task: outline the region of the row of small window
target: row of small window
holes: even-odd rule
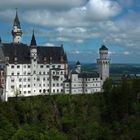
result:
[[[86,81],[98,81],[100,79],[96,78],[87,78],[83,79],[81,78],[80,80],[83,81],[83,80]],[[79,80],[79,79],[74,79],[74,81],[75,81]]]
[[[63,84],[64,83],[58,83],[54,84],[53,82],[52,87],[57,87],[61,86],[62,88]],[[44,86],[42,87],[47,87],[45,86],[49,87],[49,84],[45,85],[47,84],[42,84],[44,85],[40,84],[38,86],[40,87]],[[32,86],[29,84],[27,85],[23,85],[24,88],[28,88],[26,87],[30,88]],[[16,87],[13,85],[11,85],[11,89],[14,89]],[[19,88],[22,88],[22,85],[20,83]],[[34,87],[36,87],[37,85],[38,84],[34,84]]]
[[[23,74],[20,74],[18,71],[15,75],[21,75]],[[28,71],[27,75],[30,75],[32,74],[29,72]],[[11,75],[14,75],[14,71],[13,73],[12,71]],[[25,71],[23,75],[25,75],[26,75],[26,73]]]
[[[78,87],[77,86],[81,87],[85,86],[86,87],[98,86],[98,84],[96,84],[90,85],[92,84],[88,85],[89,84],[81,85],[80,84],[78,85],[74,84],[74,87]],[[69,84],[66,84],[66,86],[69,86]]]
[[[20,65],[11,65],[12,70],[14,68],[20,68]],[[26,65],[28,66],[24,65],[24,68],[27,68],[25,67],[30,68],[30,65]]]
[[[57,72],[53,71],[52,73],[53,75],[57,74],[57,75],[61,74],[62,76],[63,72],[62,70],[60,74],[57,70]],[[43,75],[48,74],[49,76],[49,72],[45,73],[47,72],[39,72],[39,75]],[[31,73],[29,71],[27,74],[25,71],[23,75],[31,75]],[[17,74],[15,74],[16,75],[21,75],[18,71]],[[15,73],[13,72],[12,71],[11,75],[14,75],[14,74]],[[32,72],[35,74],[36,74],[36,71]]]
[[[39,91],[34,90],[34,92],[45,93],[49,93],[49,89],[47,90],[48,89],[45,89],[41,90],[37,90]],[[63,89],[59,90],[61,89],[53,89],[53,91],[51,92],[56,93],[62,93],[63,91]],[[25,91],[22,93],[26,94],[29,93],[27,94],[31,94],[31,91]],[[21,94],[21,91],[20,92]]]
[[[88,89],[84,90],[85,93],[91,93],[99,91],[98,89],[93,89],[92,91],[90,90],[86,90]],[[78,93],[81,92],[79,93],[84,92],[82,90],[73,90],[74,93]]]
[[[49,65],[45,65],[47,66],[43,65],[40,65],[40,68],[49,68],[51,66]],[[20,68],[20,65],[11,65],[12,70],[14,68]],[[61,68],[61,65],[59,65],[56,67],[56,65],[52,65],[52,68],[57,68]],[[30,68],[32,66],[28,65],[25,65],[22,67],[26,68]]]
[[[30,82],[32,80],[29,78],[26,79],[25,77],[24,79],[20,78],[19,77],[19,82],[23,82],[21,81],[28,82],[26,81]],[[43,82],[44,81],[48,80],[46,81],[49,81],[49,78],[43,78]],[[42,80],[39,79],[41,78],[37,78],[37,81],[42,81]],[[13,79],[11,79],[11,82],[15,82],[15,80]],[[61,81],[63,81],[63,78],[61,78]],[[55,80],[52,81],[59,81],[55,79]],[[36,78],[33,79],[36,80]]]

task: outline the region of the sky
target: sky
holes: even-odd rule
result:
[[[99,56],[98,51],[100,47],[104,44],[109,50],[109,56],[111,59],[111,63],[140,63],[140,0],[0,0],[0,36],[3,42],[12,42],[12,37],[11,32],[16,11],[15,8],[18,8],[18,15],[20,20],[21,26],[23,33],[22,38],[22,42],[29,45],[31,39],[33,28],[35,33],[37,44],[40,46],[44,46],[48,45],[51,46],[55,45],[60,46],[62,43],[67,54],[69,61],[77,61],[89,63],[96,63],[96,60]]]

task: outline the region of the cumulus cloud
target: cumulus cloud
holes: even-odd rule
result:
[[[11,8],[19,8],[19,15],[22,27],[23,24],[33,25],[33,27],[37,27],[36,31],[37,35],[46,40],[44,42],[48,41],[49,42],[61,42],[83,44],[88,40],[100,38],[100,40],[104,40],[105,43],[110,45],[119,46],[126,49],[133,48],[136,50],[140,50],[140,42],[139,38],[140,34],[140,15],[139,13],[129,9],[126,14],[124,10],[122,16],[116,17],[122,12],[123,8],[131,7],[135,4],[134,1],[140,2],[139,0],[80,0],[21,0],[5,0],[1,1],[0,8],[0,19],[3,23],[8,20],[12,21],[15,15],[15,11]],[[26,27],[23,31],[25,36],[29,35],[30,29]],[[78,50],[80,55],[86,53],[88,57],[88,52],[82,52]],[[128,55],[126,50],[120,55]],[[109,55],[115,54],[119,54],[114,51],[112,51]]]
[[[1,3],[0,8],[3,9],[8,7],[9,8],[17,8],[15,7],[22,9],[28,9],[32,8],[33,9],[48,9],[59,10],[68,9],[74,7],[81,6],[85,4],[86,0],[69,0],[71,1],[67,0],[3,0],[5,1],[1,1]]]
[[[74,7],[68,10],[64,11],[63,10],[58,12],[54,11],[46,10],[47,9],[39,10],[34,10],[25,12],[24,19],[26,22],[31,23],[47,26],[88,26],[92,24],[92,22],[106,20],[117,15],[120,11],[121,8],[120,7],[117,3],[110,0],[89,0],[84,6],[80,6]],[[34,16],[35,15],[37,16]]]

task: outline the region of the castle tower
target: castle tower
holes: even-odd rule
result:
[[[31,64],[31,76],[32,74],[31,83],[32,83],[31,88],[32,89],[31,93],[34,94],[36,93],[36,86],[37,72],[37,46],[35,37],[34,32],[33,30],[33,32],[30,46],[30,50]]]
[[[99,70],[99,74],[101,78],[103,81],[104,82],[109,76],[109,67],[110,59],[108,59],[108,48],[106,46],[102,45],[102,46],[99,50],[100,57],[101,58],[97,59],[97,62]]]
[[[79,61],[77,61],[76,64],[76,72],[79,73],[81,72],[81,65]]]
[[[17,10],[16,9],[16,14],[13,25],[12,33],[13,39],[13,43],[20,43],[21,41],[22,32],[19,19],[18,16]]]

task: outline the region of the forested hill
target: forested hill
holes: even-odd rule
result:
[[[122,85],[115,87],[112,86],[112,81],[108,79],[104,85],[105,93],[97,93],[93,95],[68,95],[46,96],[40,96],[24,98],[11,98],[8,102],[0,103],[0,140],[139,140],[140,138],[140,80],[136,79],[135,80],[123,81]]]

